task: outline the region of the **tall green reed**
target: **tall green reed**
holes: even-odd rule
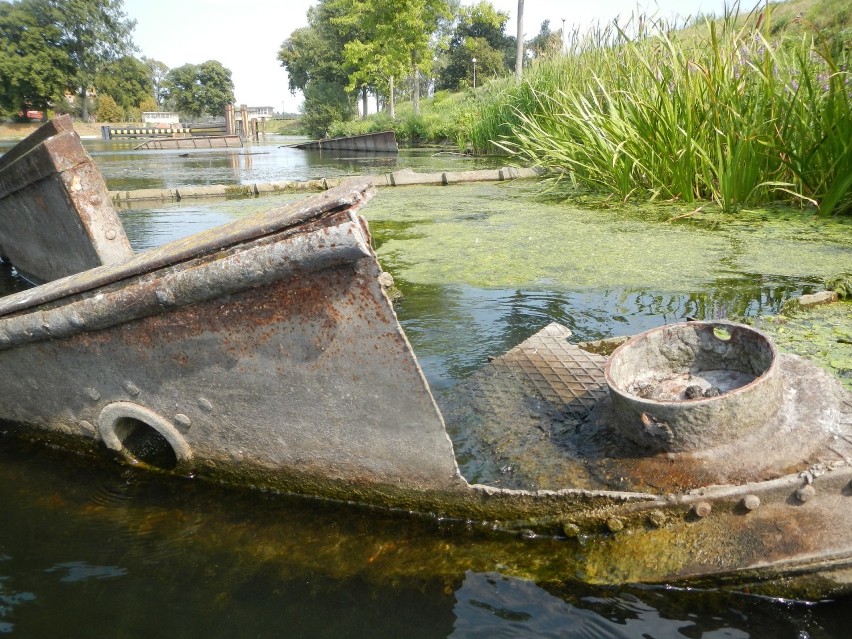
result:
[[[470,137],[479,152],[499,147],[523,161],[552,170],[555,183],[596,188],[627,198],[639,197],[682,201],[713,200],[725,210],[781,199],[813,202],[824,214],[852,212],[852,92],[847,53],[832,54],[832,47],[815,36],[781,40],[768,38],[769,9],[741,18],[735,13],[686,28],[640,19],[633,33],[615,24],[597,28],[582,37],[575,33],[564,56],[536,65],[519,86],[509,82],[492,85]]]

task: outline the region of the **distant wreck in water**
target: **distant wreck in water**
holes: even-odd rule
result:
[[[296,149],[321,151],[325,150],[334,151],[350,151],[372,153],[386,153],[397,154],[399,150],[394,131],[386,131],[384,132],[372,133],[335,138],[327,138],[309,142],[295,144],[291,146]]]
[[[453,388],[440,411],[385,292],[367,225],[356,210],[372,195],[368,180],[355,180],[301,202],[274,209],[134,255],[99,173],[65,118],[47,124],[0,159],[0,248],[16,268],[42,285],[0,299],[0,416],[7,430],[42,436],[98,455],[108,450],[135,465],[212,480],[480,522],[497,529],[580,539],[586,580],[597,583],[644,582],[782,585],[786,594],[847,592],[852,582],[852,399],[836,380],[802,358],[780,354],[763,334],[744,326],[719,322],[696,322],[662,327],[626,341],[609,358],[571,344],[569,329],[553,323]]]

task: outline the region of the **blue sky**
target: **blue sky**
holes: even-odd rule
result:
[[[237,102],[257,106],[272,106],[277,110],[297,111],[302,96],[292,96],[288,90],[286,72],[276,60],[278,48],[293,30],[306,25],[306,13],[313,0],[252,0],[244,4],[230,0],[124,0],[124,8],[129,17],[137,21],[134,39],[140,50],[138,54],[157,59],[172,67],[215,59],[232,71]],[[655,1],[603,0],[580,2],[574,0],[525,0],[524,30],[528,38],[536,34],[542,21],[549,18],[553,30],[561,29],[563,17],[567,27],[585,27],[592,23],[629,15],[638,8],[663,17],[692,15],[698,12],[719,14],[723,9],[726,0],[659,0]],[[506,31],[515,35],[517,0],[491,0],[497,8],[511,14]],[[463,4],[473,4],[472,0],[465,0]]]

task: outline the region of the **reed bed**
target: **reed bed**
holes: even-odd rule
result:
[[[639,19],[625,26],[613,24],[570,39],[563,56],[535,65],[519,86],[510,81],[492,84],[470,136],[475,149],[482,153],[498,147],[513,154],[520,162],[550,169],[557,188],[585,187],[612,193],[623,199],[642,198],[684,201],[712,200],[729,212],[744,206],[784,200],[813,204],[823,214],[852,214],[852,85],[849,68],[849,47],[815,33],[793,37],[771,36],[769,9],[742,17],[733,12],[718,20],[705,20],[687,27]]]

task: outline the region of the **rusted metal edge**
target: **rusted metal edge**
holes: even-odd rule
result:
[[[171,242],[133,257],[119,264],[99,267],[2,298],[0,302],[0,317],[87,291],[154,270],[204,256],[255,239],[290,229],[312,219],[347,210],[354,211],[372,196],[373,191],[367,179],[358,179],[297,203],[273,209]]]
[[[68,171],[91,160],[82,146],[76,133],[72,131],[59,133],[26,150],[0,169],[0,200],[51,175]],[[68,144],[74,138],[77,144]]]
[[[298,234],[277,242],[250,247],[214,260],[208,260],[176,270],[152,282],[142,278],[127,285],[54,308],[0,319],[0,350],[48,339],[64,338],[86,331],[98,330],[162,312],[166,308],[198,303],[278,280],[296,272],[311,272],[355,261],[371,255],[368,242],[360,221],[351,213],[342,213],[350,218],[334,227],[314,229],[311,233]]]
[[[51,120],[40,127],[6,152],[0,158],[0,172],[16,160],[27,153],[39,144],[51,137],[64,132],[74,132],[71,117],[65,114]]]

